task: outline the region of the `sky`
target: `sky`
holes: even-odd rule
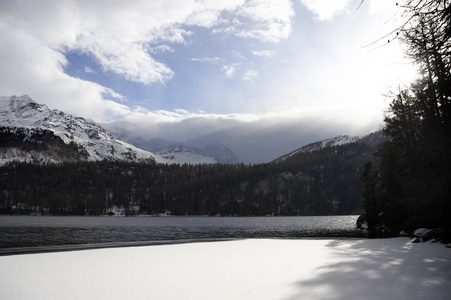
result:
[[[92,1],[88,0],[46,1],[0,0],[0,96],[27,95],[36,101],[71,114],[88,118],[100,123],[124,127],[146,138],[164,138],[169,141],[180,142],[200,137],[224,144],[244,163],[268,162],[309,143],[343,134],[363,135],[383,127],[383,117],[391,98],[386,96],[412,81],[416,76],[416,69],[405,56],[403,45],[389,33],[403,22],[402,9],[392,0],[366,0],[361,5],[361,0],[197,0]]]

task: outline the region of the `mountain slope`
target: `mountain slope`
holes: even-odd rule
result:
[[[214,164],[219,162],[214,158],[199,154],[189,150],[185,149],[182,147],[177,147],[172,149],[166,150],[158,153],[158,155],[172,163],[185,164],[183,163],[194,164]]]
[[[374,132],[361,138],[357,136],[341,135],[333,138],[327,139],[309,144],[302,147],[294,151],[280,157],[274,160],[273,162],[282,162],[300,153],[311,152],[322,149],[337,146],[344,145],[356,142],[360,142],[366,144],[370,144],[370,137],[373,137],[374,141],[371,143],[376,143],[380,142],[380,138],[378,134],[376,137]]]
[[[212,163],[213,160],[217,163],[233,164],[240,161],[228,147],[214,141],[202,137],[178,143],[174,142],[170,142],[163,138],[145,139],[139,135],[124,128],[115,126],[105,125],[108,130],[115,138],[126,142],[140,148],[163,156],[167,155],[168,151],[177,151],[178,160],[172,160],[172,162],[185,163],[192,163],[193,154],[197,156],[196,161],[200,163]],[[187,154],[186,158],[183,158],[184,154]],[[180,151],[181,147],[185,151]]]
[[[166,161],[151,153],[115,139],[99,125],[80,117],[73,116],[37,103],[27,96],[0,97],[0,165],[12,161],[45,162],[113,160],[124,161],[153,163]]]

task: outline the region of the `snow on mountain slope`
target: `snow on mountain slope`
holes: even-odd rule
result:
[[[306,145],[296,150],[277,159],[273,161],[276,162],[281,162],[298,153],[306,152],[310,152],[321,149],[329,147],[337,146],[352,143],[352,142],[356,142],[360,138],[357,136],[341,135],[336,137],[316,142]]]
[[[199,154],[188,150],[181,147],[176,147],[176,148],[159,152],[158,155],[170,162],[174,163],[183,164],[185,163],[190,164],[214,164],[219,162],[214,158]]]
[[[238,163],[239,161],[230,149],[220,143],[206,139],[198,138],[182,142],[183,143],[170,142],[162,138],[155,138],[146,140],[137,134],[124,128],[106,124],[105,127],[115,138],[122,140],[145,150],[160,154],[166,157],[169,152],[181,148],[185,150],[181,152],[179,150],[172,156],[175,157],[168,162],[183,164],[184,163],[196,163],[193,161],[199,161],[199,163]],[[196,159],[192,160],[195,155]]]
[[[26,95],[22,96],[0,97],[0,165],[12,161],[48,162],[69,161],[83,161],[112,160],[136,162],[157,162],[166,163],[167,161],[151,153],[115,139],[104,129],[94,122],[86,120],[81,117],[75,117],[58,110],[52,109],[45,105],[39,104]]]
[[[108,124],[104,124],[103,127],[115,138],[123,141],[133,145],[144,150],[149,151],[153,153],[156,153],[175,148],[181,145],[175,144],[177,143],[172,143],[162,138],[157,138],[148,140],[137,134],[129,130],[122,127],[119,127],[115,125]]]
[[[220,163],[231,164],[239,163],[240,161],[230,149],[224,145],[212,139],[207,136],[201,136],[196,138],[188,140],[183,142],[183,147],[188,150],[193,151],[200,154],[212,157],[219,161]]]

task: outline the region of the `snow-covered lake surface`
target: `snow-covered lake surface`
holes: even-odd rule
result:
[[[324,299],[451,299],[451,250],[438,243],[426,243],[410,244],[408,238],[383,239],[250,239],[233,241],[119,248],[6,256],[0,257],[0,299],[7,300],[36,299],[66,299],[131,299],[135,300],[148,299],[193,299],[197,300],[226,299],[267,300]]]
[[[356,216],[290,217],[66,217],[44,216],[0,216],[0,248],[61,245],[74,244],[108,243],[146,241],[214,238],[290,238],[313,237],[362,237],[364,233],[356,229]]]

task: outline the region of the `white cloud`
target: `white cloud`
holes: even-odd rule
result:
[[[292,31],[291,27],[291,23],[269,23],[264,25],[265,29],[253,28],[254,27],[242,29],[242,27],[232,26],[225,28],[216,29],[211,32],[215,33],[223,33],[237,36],[237,37],[257,39],[266,42],[271,42],[275,43],[279,42],[284,39],[288,38]]]
[[[224,33],[240,37],[256,39],[268,42],[272,42],[276,43],[284,39],[288,38],[292,31],[291,26],[291,19],[294,15],[294,12],[292,4],[290,0],[250,0],[238,8],[237,11],[238,18],[235,17],[232,21],[233,25],[228,27],[220,28],[213,30],[213,33]]]
[[[237,29],[233,27],[229,27],[226,32],[231,33],[239,37],[256,39],[261,40],[267,42],[271,42],[276,43],[283,39],[288,38],[292,31],[290,23],[271,23],[264,29]]]
[[[157,61],[146,53],[142,45],[138,44],[135,44],[124,46],[118,44],[113,47],[114,51],[110,51],[109,49],[104,49],[100,50],[95,44],[90,52],[94,53],[104,70],[113,72],[124,76],[127,80],[149,84],[155,82],[159,82],[163,83],[172,78],[174,74],[172,70],[162,63]],[[110,46],[113,44],[111,41]]]
[[[264,57],[269,58],[274,56],[275,55],[274,51],[268,50],[256,50],[251,53],[255,56]]]
[[[244,16],[254,20],[265,22],[273,22],[290,23],[290,19],[295,15],[293,10],[291,1],[287,0],[251,0],[246,2],[246,4],[239,9],[238,15]]]
[[[258,72],[254,70],[248,70],[247,72],[246,70],[245,76],[244,74],[243,80],[249,81],[253,81],[257,76],[258,78]]]
[[[173,53],[175,51],[170,46],[163,44],[164,45],[159,45],[152,47],[147,47],[147,49],[149,52],[154,54],[159,53],[169,52]]]
[[[89,67],[87,66],[85,66],[84,71],[85,73],[89,73],[94,74],[97,73]]]
[[[225,20],[220,19],[220,11],[206,10],[204,10],[192,15],[188,17],[186,24],[189,25],[195,25],[197,26],[209,28],[218,24],[218,23],[225,22]]]
[[[214,64],[219,62],[220,60],[220,58],[218,57],[206,57],[202,58],[193,58],[190,60],[196,62],[207,63]]]
[[[328,0],[300,0],[301,3],[309,10],[317,16],[320,21],[327,21],[332,19],[336,15],[340,14],[346,9],[348,4],[350,0],[332,0],[334,1]]]
[[[233,78],[234,75],[236,70],[234,66],[226,65],[224,65],[221,69],[221,70],[226,77],[229,78]]]

